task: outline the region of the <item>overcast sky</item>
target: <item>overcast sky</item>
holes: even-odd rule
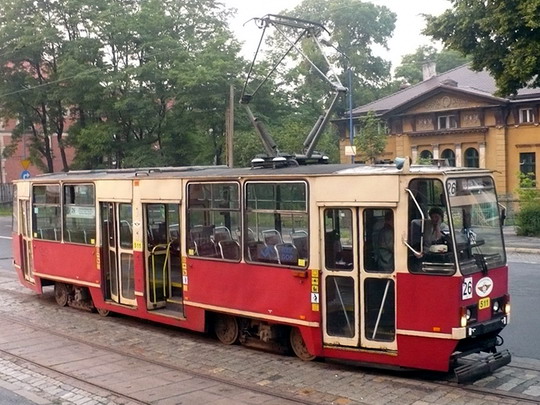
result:
[[[379,50],[380,55],[386,59],[391,60],[393,67],[400,64],[401,56],[414,52],[419,45],[430,44],[429,39],[419,34],[424,27],[424,19],[419,15],[423,13],[437,15],[441,13],[450,6],[450,2],[446,0],[370,0],[374,4],[386,6],[397,14],[396,28],[393,37],[389,42],[389,51]],[[290,9],[301,3],[301,0],[221,0],[228,7],[237,8],[237,16],[232,22],[232,27],[238,38],[245,42],[243,51],[244,57],[251,58],[254,52],[261,33],[255,26],[253,22],[245,22],[254,17],[261,17],[267,14],[277,14],[285,9]]]

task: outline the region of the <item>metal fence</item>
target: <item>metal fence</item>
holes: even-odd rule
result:
[[[2,204],[11,203],[13,199],[13,188],[14,188],[13,184],[0,184],[0,204]]]

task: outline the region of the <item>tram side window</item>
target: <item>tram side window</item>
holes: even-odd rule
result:
[[[188,213],[187,217],[188,225],[188,255],[236,261],[240,259],[240,243],[241,237],[240,214],[239,187],[237,183],[189,183],[188,188]]]
[[[409,184],[409,197],[408,201],[409,219],[408,243],[409,247],[408,258],[408,267],[410,272],[426,274],[443,274],[450,275],[454,273],[456,269],[452,238],[448,225],[448,216],[443,185],[439,179],[423,179],[413,179]]]
[[[84,185],[64,185],[64,241],[66,242],[87,244],[94,245],[96,237],[96,214],[94,186],[89,184]]]
[[[245,248],[246,259],[253,262],[281,264],[282,265],[303,267],[307,266],[309,241],[308,234],[307,185],[303,182],[265,182],[263,183],[248,183],[246,187]]]
[[[33,216],[32,229],[33,237],[39,239],[61,241],[61,224],[60,185],[35,185],[33,188],[33,205],[32,210]]]

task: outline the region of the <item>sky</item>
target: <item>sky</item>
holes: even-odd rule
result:
[[[429,14],[438,15],[451,6],[449,0],[370,0],[377,5],[384,5],[397,14],[397,21],[393,36],[388,43],[389,48],[388,52],[382,49],[376,50],[377,54],[392,62],[393,69],[400,64],[402,55],[413,53],[419,46],[432,44],[428,37],[420,35],[425,24],[421,14]],[[301,0],[221,0],[228,7],[237,9],[236,17],[231,22],[231,26],[238,39],[244,43],[243,54],[249,60],[254,54],[261,32],[250,19],[256,17],[261,17],[267,14],[278,14],[283,10],[292,8],[301,3]]]

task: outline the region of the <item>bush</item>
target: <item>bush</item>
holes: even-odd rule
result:
[[[519,212],[516,217],[517,234],[521,236],[540,236],[540,203],[529,203],[522,206]]]

